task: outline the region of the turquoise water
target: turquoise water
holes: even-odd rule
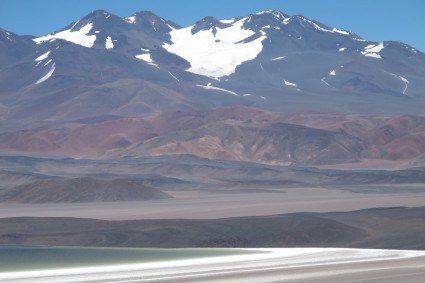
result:
[[[218,256],[241,255],[246,255],[256,253],[261,253],[261,251],[254,251],[239,249],[210,249],[206,248],[180,249],[156,249],[134,248],[97,248],[75,247],[0,247],[0,272],[11,271],[36,270],[61,268],[80,267],[86,267],[104,265],[110,265],[134,263],[142,263],[185,259],[204,258]]]

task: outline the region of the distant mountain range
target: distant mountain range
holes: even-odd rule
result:
[[[102,10],[97,10],[61,30],[42,37],[20,36],[0,28],[0,151],[4,153],[53,154],[77,157],[98,158],[171,154],[191,154],[214,159],[242,160],[271,164],[328,164],[356,162],[366,158],[393,160],[425,160],[425,121],[421,115],[425,106],[425,53],[400,42],[370,42],[352,32],[330,27],[302,16],[290,16],[278,11],[265,11],[246,16],[223,20],[207,17],[186,28],[147,11],[123,18]],[[299,120],[291,120],[288,112],[298,112]]]

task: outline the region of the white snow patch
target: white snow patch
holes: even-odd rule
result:
[[[95,35],[96,34],[100,33],[100,31],[95,31]]]
[[[407,84],[408,83],[410,82],[405,78],[401,76],[399,76],[400,79]]]
[[[62,31],[55,34],[51,34],[41,37],[33,39],[37,44],[53,39],[62,39],[89,48],[93,46],[96,39],[96,35],[88,35],[88,34],[93,27],[93,23],[88,23],[87,25],[83,26],[80,30],[76,31],[72,31],[72,29]]]
[[[243,94],[244,98],[245,97],[253,96],[251,94]]]
[[[297,84],[284,80],[284,83],[286,86],[297,87]]]
[[[273,28],[277,29],[275,30],[280,30],[280,27],[277,26]]]
[[[381,43],[377,45],[372,44],[365,47],[364,51],[360,52],[365,56],[370,57],[381,59],[383,59],[382,58],[379,53],[384,47],[383,43]]]
[[[269,29],[272,27],[269,25],[265,25],[267,26],[263,26],[262,29]]]
[[[8,32],[5,33],[9,36],[12,35]]]
[[[350,33],[346,31],[341,30],[334,28],[333,27],[332,31],[338,33],[345,35],[349,35]]]
[[[265,71],[263,66],[261,62],[259,64],[261,69],[264,71]]]
[[[340,48],[338,49],[341,53],[342,52],[346,50],[348,49],[346,48]]]
[[[350,33],[346,31],[341,30],[334,28],[332,30],[326,29],[320,26],[314,22],[306,18],[302,17],[300,17],[302,20],[308,23],[314,27],[317,30],[330,33],[338,33],[344,35],[350,35]]]
[[[197,85],[195,86],[201,87],[207,90],[215,90],[220,91],[231,94],[235,96],[240,96],[237,93],[226,89],[215,87],[211,86],[211,83],[207,83],[209,84],[205,86],[203,85]]]
[[[136,18],[135,16],[132,16],[124,18],[124,22],[125,21],[132,24],[136,23]]]
[[[111,37],[109,36],[108,36],[105,41],[105,48],[108,49],[113,49],[114,47],[114,45]]]
[[[365,46],[365,50],[366,52],[379,53],[384,47],[383,43],[381,43],[375,46],[376,45],[370,45],[366,47]]]
[[[176,81],[180,82],[180,80],[174,75],[170,72],[168,72]]]
[[[144,61],[148,63],[148,64],[156,67],[158,68],[160,67],[156,64],[154,62],[152,58],[150,53],[145,53],[147,54],[142,54],[134,56],[136,57],[136,58]]]
[[[72,25],[71,29],[73,29],[79,22],[79,20],[77,21]]]
[[[280,56],[282,57],[278,57],[271,59],[272,61],[281,60],[287,57],[285,56]]]
[[[148,52],[151,50],[149,49],[139,48],[142,50],[140,51]]]
[[[136,55],[135,57],[148,63],[153,63],[153,59],[151,57],[150,53],[148,53],[144,54]]]
[[[364,42],[367,40],[360,38],[351,38],[356,41]]]
[[[289,23],[290,19],[291,18],[287,18],[283,20],[282,23],[286,25]]]
[[[220,22],[226,24],[230,24],[235,22],[235,19],[229,19],[227,20],[220,20]]]
[[[403,92],[402,90],[403,95],[407,95],[406,92],[408,88],[409,81],[405,78],[399,75],[397,75],[392,73],[388,73],[394,77],[398,78],[399,79],[404,83],[404,87]]]
[[[326,78],[322,78],[321,81],[327,85],[327,86],[332,87],[325,79]]]
[[[254,31],[245,29],[242,27],[247,18],[243,18],[232,25],[228,27],[215,29],[215,36],[212,30],[202,30],[192,35],[192,30],[193,26],[181,29],[173,29],[170,33],[172,44],[165,43],[163,46],[167,51],[175,54],[185,59],[190,62],[191,66],[187,71],[201,75],[217,78],[230,75],[234,73],[237,66],[246,61],[254,59],[263,49],[262,41],[267,37],[264,35],[249,42],[242,42],[256,33]]]
[[[35,84],[37,84],[37,85],[42,83],[51,77],[54,72],[56,67],[55,68],[55,64],[53,64],[51,68],[47,74],[38,80]]]
[[[329,73],[329,75],[334,76],[336,75],[336,71],[335,70],[331,70]]]
[[[314,27],[316,29],[320,31],[327,32],[332,32],[332,31],[325,29],[321,27],[317,24],[312,21],[307,19],[303,17],[301,17],[302,20],[308,23]]]
[[[52,62],[52,59],[51,59],[45,63],[44,66],[46,66]]]
[[[35,61],[41,61],[48,58],[49,54],[50,54],[51,50],[50,50],[45,53],[36,58]]]
[[[364,52],[360,52],[365,56],[368,57],[379,58],[377,59],[382,59],[382,58],[379,54],[375,53]]]
[[[275,19],[285,18],[283,14],[281,12],[274,10],[265,10],[267,11],[262,11],[255,14],[257,15],[270,14],[274,16]]]
[[[266,100],[266,97],[262,96],[260,96],[261,99]]]

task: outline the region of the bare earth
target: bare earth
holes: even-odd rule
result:
[[[30,217],[66,217],[87,218],[109,220],[165,219],[212,219],[245,216],[260,216],[298,212],[313,212],[350,211],[369,208],[406,206],[407,207],[416,207],[425,205],[425,191],[419,187],[417,192],[411,191],[404,193],[370,193],[364,194],[341,190],[335,190],[319,188],[294,188],[280,191],[254,192],[234,191],[214,193],[198,191],[180,191],[166,192],[176,197],[172,199],[145,201],[88,203],[35,204],[0,204],[0,218],[32,216]]]

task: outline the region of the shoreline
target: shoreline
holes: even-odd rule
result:
[[[68,281],[75,282],[148,282],[152,281],[161,282],[191,282],[191,280],[207,280],[218,277],[222,280],[236,276],[242,277],[249,274],[254,277],[259,274],[261,278],[268,275],[263,273],[267,271],[275,277],[284,277],[288,280],[304,277],[313,278],[317,276],[339,276],[352,273],[349,267],[358,266],[358,272],[375,272],[381,270],[386,270],[395,263],[399,270],[404,266],[403,262],[407,263],[406,267],[411,269],[415,266],[425,273],[425,251],[387,250],[357,249],[323,248],[260,248],[258,249],[242,249],[255,253],[246,255],[234,255],[178,260],[163,261],[150,263],[122,264],[75,268],[64,268],[48,270],[15,272],[0,272],[0,281],[5,282],[49,282]],[[320,268],[325,270],[316,274]],[[334,269],[335,265],[341,268]]]

